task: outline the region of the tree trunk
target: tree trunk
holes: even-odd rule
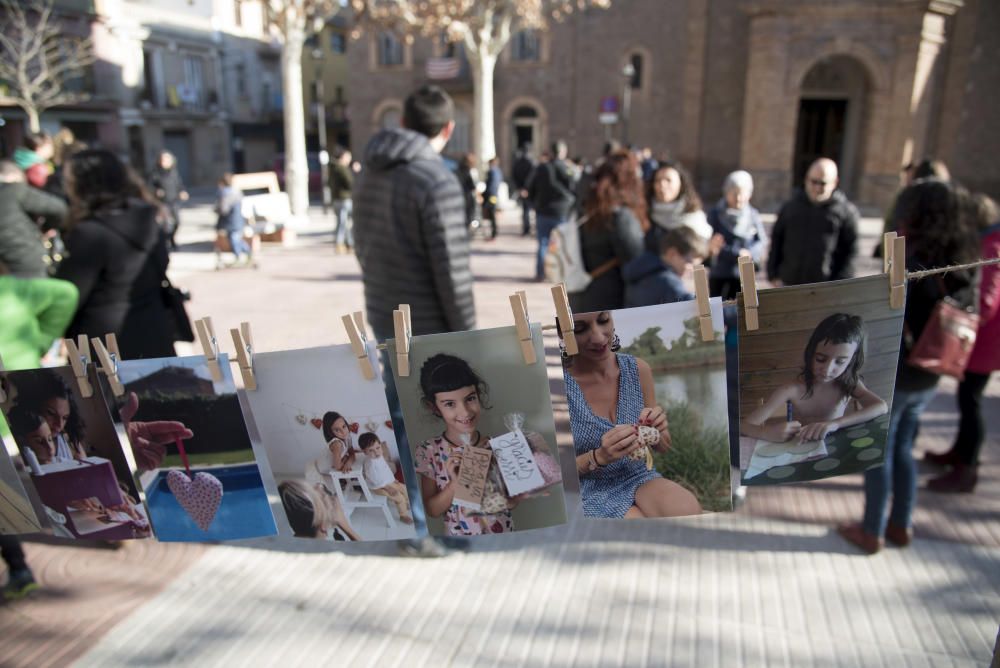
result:
[[[285,188],[289,196],[293,216],[304,220],[307,214],[309,201],[304,109],[303,96],[301,58],[306,35],[304,17],[288,17],[284,44],[281,55],[285,152]]]
[[[494,128],[494,72],[497,59],[495,55],[488,53],[486,47],[481,47],[478,52],[470,55],[469,59],[473,77],[474,93],[474,113],[473,152],[475,153],[481,173],[486,162],[496,155]]]
[[[38,133],[41,131],[40,120],[40,115],[36,107],[26,106],[22,107],[28,118],[29,131],[33,133]]]

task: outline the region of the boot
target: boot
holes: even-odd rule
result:
[[[912,528],[897,526],[892,524],[888,524],[885,534],[885,539],[889,542],[899,547],[906,547],[912,542],[913,532]]]
[[[842,525],[837,528],[837,532],[848,541],[856,546],[869,555],[873,555],[879,551],[883,545],[883,538],[866,532],[862,526],[858,524],[851,525]]]
[[[924,455],[923,461],[934,465],[943,467],[956,465],[958,462],[958,456],[954,447],[942,453],[932,452],[925,452]]]
[[[977,483],[977,467],[961,464],[955,464],[951,471],[928,481],[928,490],[944,493],[972,493]]]

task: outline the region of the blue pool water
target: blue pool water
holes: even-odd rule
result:
[[[223,484],[223,497],[218,511],[207,532],[202,531],[179,504],[167,485],[166,478],[167,471],[160,471],[147,492],[147,503],[154,532],[157,539],[164,542],[173,541],[199,542],[228,540],[275,535],[277,531],[258,468],[254,463],[223,468],[201,469],[218,478]],[[192,472],[197,473],[200,469],[194,468]]]

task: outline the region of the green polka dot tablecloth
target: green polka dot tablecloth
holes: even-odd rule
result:
[[[889,415],[884,415],[865,424],[838,431],[827,437],[825,441],[827,453],[823,457],[795,463],[782,465],[767,469],[750,478],[743,479],[742,484],[749,486],[758,486],[815,480],[845,474],[859,472],[881,464],[884,458]],[[788,448],[795,448],[795,444],[789,444]]]

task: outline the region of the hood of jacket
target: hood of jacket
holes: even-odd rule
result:
[[[25,170],[36,164],[44,162],[44,161],[36,152],[24,147],[19,147],[14,151],[13,158],[14,161],[20,169]]]
[[[626,283],[635,283],[640,281],[650,275],[662,272],[666,267],[659,256],[652,252],[647,250],[625,264],[622,268],[622,275]]]
[[[157,208],[153,205],[140,200],[131,199],[126,202],[124,206],[106,209],[92,215],[91,220],[113,231],[124,239],[132,246],[145,252],[150,251],[157,242],[160,234],[160,227],[156,220]]]
[[[440,159],[425,135],[403,128],[391,128],[379,132],[371,139],[366,147],[363,162],[365,168],[377,171],[383,171],[418,160],[429,160]]]

